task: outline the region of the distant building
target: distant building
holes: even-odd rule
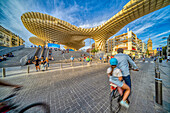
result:
[[[147,48],[146,43],[143,42],[142,45],[142,53],[144,53],[145,55]]]
[[[124,49],[124,53],[126,54],[130,54],[131,52],[132,56],[138,56],[138,54],[143,54],[141,53],[142,51],[142,40],[138,39],[136,35],[137,34],[134,34],[131,30],[130,32],[128,28],[127,30],[127,33],[124,33],[120,35],[113,37],[115,38],[109,39],[107,40],[106,45],[106,52],[109,53],[113,54],[113,55],[117,54],[117,52],[118,48],[122,48]]]
[[[0,25],[0,46],[11,47],[13,47],[23,45],[25,41],[17,35],[6,29]]]
[[[167,40],[167,56],[170,56],[170,34]]]
[[[91,53],[91,51],[95,49],[95,43],[93,43],[91,47],[86,50],[86,52]]]
[[[149,53],[152,57],[154,54],[154,52],[152,48],[152,41],[149,37],[149,39],[147,43],[147,48],[149,52]]]

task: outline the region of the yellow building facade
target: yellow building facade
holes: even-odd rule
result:
[[[122,48],[124,49],[124,53],[126,54],[130,54],[130,53],[134,56],[136,55],[138,51],[138,47],[137,45],[138,39],[136,35],[136,33],[135,35],[132,31],[128,31],[127,29],[127,33],[122,34],[114,37],[115,38],[109,39],[108,40],[106,44],[106,52],[109,53],[109,52],[113,55],[117,54],[117,52],[118,48]]]
[[[117,54],[117,52],[118,48],[122,48],[124,49],[124,53],[127,54],[131,54],[132,56],[141,57],[146,53],[146,48],[147,48],[145,43],[143,42],[142,41],[142,40],[138,38],[136,34],[134,34],[131,30],[130,32],[128,27],[127,32],[128,33],[124,33],[120,35],[113,37],[115,38],[109,39],[107,40],[106,45],[106,53],[110,53],[111,56],[111,54],[113,55]]]
[[[149,52],[149,53],[152,57],[154,54],[154,50],[152,48],[152,41],[150,37],[149,40],[147,42],[147,48]]]
[[[67,22],[51,16],[46,14],[44,14],[37,12],[30,12],[24,13],[21,17],[21,19],[26,29],[43,41],[46,43],[50,41],[54,41],[64,45],[70,47],[77,49],[77,50],[84,46],[85,46],[85,44],[84,40],[88,38],[90,38],[94,39],[95,43],[95,49],[101,51],[105,51],[105,49],[106,41],[126,25],[131,22],[145,15],[162,8],[170,4],[169,0],[130,0],[122,9],[121,11],[120,11],[108,20],[101,25],[91,28],[85,28],[77,27]],[[133,44],[130,44],[133,42],[129,42],[129,44],[128,49],[132,48]],[[35,44],[36,40],[32,40],[31,42]]]
[[[13,47],[23,45],[25,41],[17,35],[6,29],[0,25],[0,46],[11,47]]]

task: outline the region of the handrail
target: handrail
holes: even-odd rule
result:
[[[42,47],[42,52],[41,50],[40,58],[43,56],[44,50],[46,48]]]
[[[26,55],[20,59],[20,63],[22,66],[26,64],[29,59],[33,58],[35,54],[38,49],[37,47],[34,51]]]

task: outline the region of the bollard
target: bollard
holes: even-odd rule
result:
[[[62,71],[62,63],[60,63],[60,68]]]
[[[6,75],[5,68],[2,68],[2,77],[6,77]]]
[[[156,70],[155,78],[159,78],[160,80],[160,71],[158,70]]]
[[[29,73],[30,68],[31,67],[27,66],[27,73]]]
[[[162,105],[162,79],[155,78],[155,94],[156,98],[154,99],[156,99],[156,103]]]
[[[46,72],[48,69],[48,65],[46,65]]]

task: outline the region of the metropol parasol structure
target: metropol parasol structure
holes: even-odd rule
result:
[[[46,43],[51,42],[56,42],[78,50],[79,49],[84,46],[85,46],[85,44],[84,40],[88,38],[90,38],[94,39],[95,43],[95,49],[99,50],[100,51],[105,51],[105,46],[107,39],[114,35],[116,33],[129,23],[145,15],[162,8],[170,4],[170,0],[130,0],[123,8],[123,9],[103,24],[96,27],[90,28],[85,28],[77,27],[67,22],[51,16],[49,15],[37,12],[30,12],[24,13],[21,17],[21,19],[26,29],[36,36],[38,37],[30,37],[29,41],[36,45],[39,45],[44,46]]]

